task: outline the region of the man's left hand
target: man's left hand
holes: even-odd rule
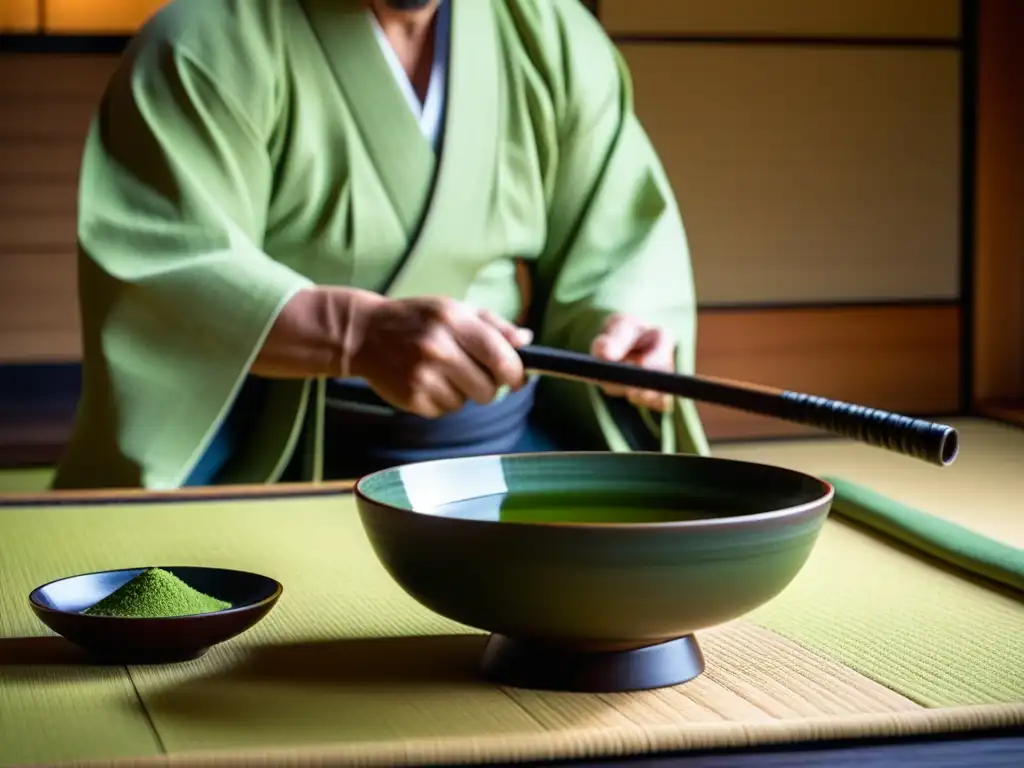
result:
[[[622,315],[613,315],[606,323],[602,331],[594,341],[591,350],[593,356],[606,361],[628,363],[648,369],[670,372],[674,371],[676,341],[662,329],[646,325],[632,318]],[[655,391],[627,388],[614,385],[605,385],[603,391],[612,396],[626,397],[634,405],[658,411],[668,410],[671,406],[671,397]]]

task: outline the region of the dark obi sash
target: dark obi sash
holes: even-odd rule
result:
[[[552,442],[537,435],[530,418],[534,406],[537,381],[535,377],[522,389],[486,405],[468,403],[458,411],[431,420],[395,409],[385,403],[363,380],[334,380],[328,382],[324,449],[325,471],[336,477],[362,475],[385,467],[420,461],[488,454],[557,449]]]
[[[537,380],[533,379],[521,390],[487,405],[468,404],[458,411],[436,419],[427,419],[393,409],[382,400],[361,380],[336,380],[328,382],[328,403],[325,414],[324,469],[329,479],[351,479],[398,464],[445,458],[501,453],[543,452],[581,449],[581,444],[564,429],[551,430],[538,419],[534,407]],[[212,484],[248,438],[254,412],[258,414],[268,382],[249,376],[224,423],[185,483],[192,486]],[[295,455],[286,470],[283,482],[300,478],[304,438],[299,439]]]

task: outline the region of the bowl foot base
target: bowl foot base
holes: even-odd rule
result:
[[[574,692],[619,692],[668,687],[686,682],[699,676],[705,669],[704,657],[695,638],[691,635],[655,645],[632,650],[607,652],[575,651],[519,640],[493,633],[488,640],[482,660],[482,673],[492,682],[513,687]]]

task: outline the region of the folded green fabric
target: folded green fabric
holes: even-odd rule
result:
[[[833,511],[927,554],[972,573],[1000,583],[1024,593],[1024,550],[1011,546],[930,514],[911,508],[867,488],[840,478],[823,478],[835,487],[836,495],[833,504]]]

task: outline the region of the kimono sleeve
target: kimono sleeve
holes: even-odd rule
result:
[[[536,266],[544,304],[541,343],[586,353],[610,315],[621,312],[670,331],[678,342],[676,368],[683,373],[694,372],[696,344],[696,299],[687,238],[669,181],[653,147],[633,109],[632,86],[627,66],[592,16],[573,0],[555,3],[570,34],[565,35],[565,104],[560,122],[559,167],[552,200],[547,251]],[[558,399],[574,408],[585,402],[612,449],[626,450],[644,447],[625,438],[625,422],[642,416],[662,451],[706,454],[710,451],[693,403],[680,399],[660,420],[621,401],[604,397],[596,387],[586,387],[586,398],[568,394]],[[583,385],[560,382],[557,386],[577,388]]]
[[[137,40],[108,86],[88,134],[81,171],[78,230],[80,298],[84,357],[84,387],[76,431],[54,487],[177,487],[211,440],[282,307],[310,281],[261,251],[274,170],[267,150],[273,88],[253,72],[248,82],[237,82],[235,72],[216,71],[184,47],[153,35]]]

